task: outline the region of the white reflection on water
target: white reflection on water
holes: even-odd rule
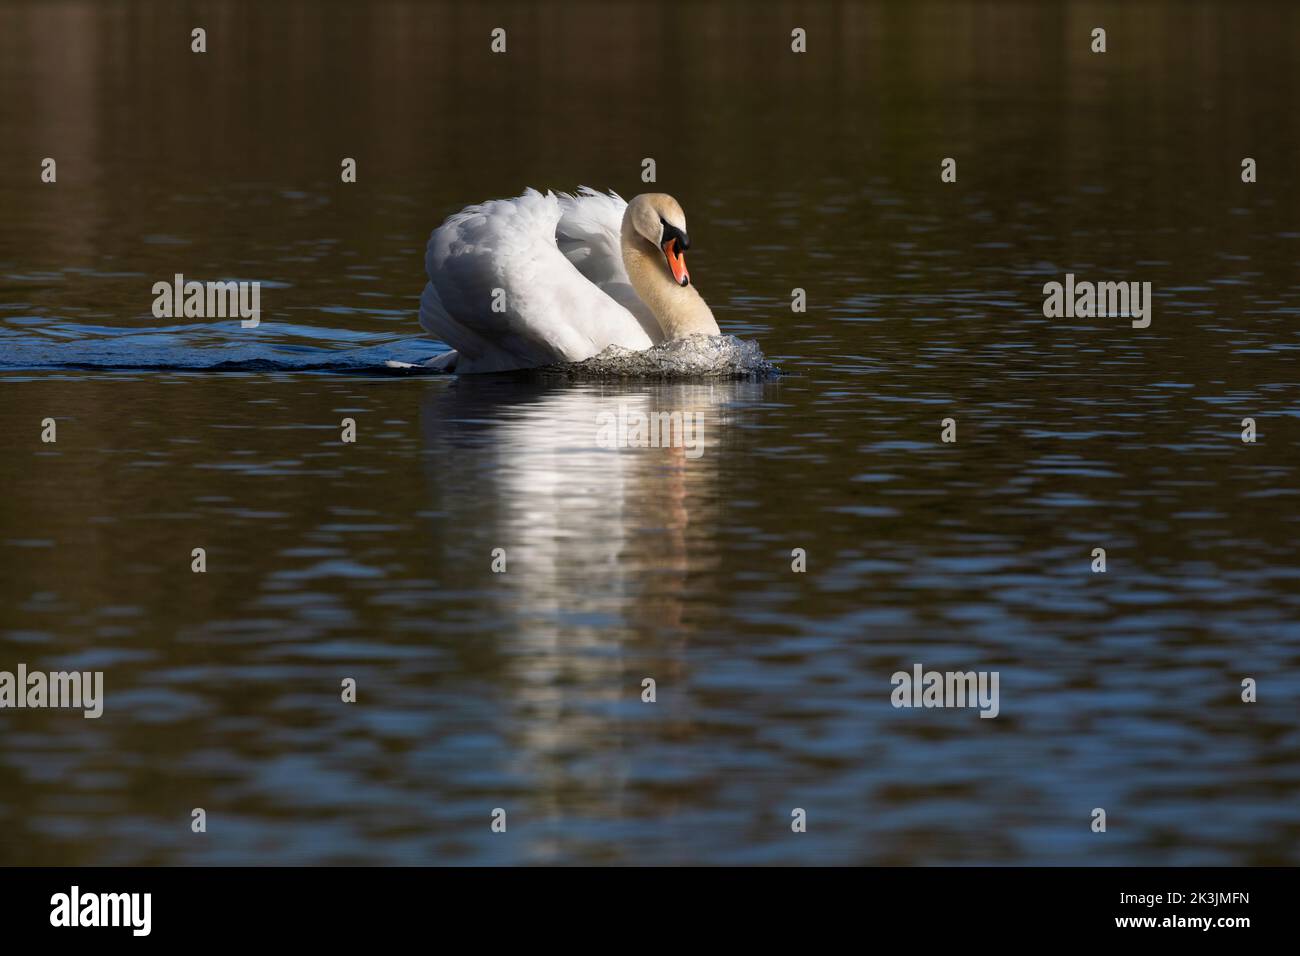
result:
[[[486,570],[493,548],[505,549],[508,568],[475,594],[474,619],[496,621],[505,658],[499,680],[512,697],[500,716],[515,753],[513,770],[530,780],[529,817],[555,820],[574,811],[573,789],[590,790],[590,814],[617,813],[634,750],[619,745],[629,706],[641,707],[641,678],[651,676],[663,684],[681,676],[685,646],[696,625],[688,609],[690,590],[707,586],[717,566],[721,456],[726,454],[737,411],[762,391],[761,383],[741,382],[562,386],[466,378],[430,392],[420,408],[430,491],[446,514],[455,515],[458,532],[440,537],[448,561]],[[699,423],[687,446],[602,448],[600,430],[609,417],[654,419],[667,414]],[[556,838],[533,842],[531,854],[547,860],[563,853]],[[636,663],[648,654],[669,664],[649,674]]]

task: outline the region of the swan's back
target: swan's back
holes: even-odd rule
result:
[[[620,279],[630,293],[618,243],[623,200],[586,190],[576,198],[528,190],[520,197],[472,205],[449,217],[429,238],[425,262],[429,281],[421,298],[420,324],[458,351],[453,365],[458,372],[487,372],[579,361],[599,353],[612,344],[639,350],[654,344],[637,317],[602,288],[611,287],[621,298]]]

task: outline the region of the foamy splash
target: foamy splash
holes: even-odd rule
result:
[[[625,378],[648,379],[755,378],[778,374],[776,367],[767,361],[757,343],[742,340],[730,335],[693,335],[644,350],[631,350],[615,345],[584,361],[548,367],[543,371],[563,374],[569,377],[587,379],[612,379]]]

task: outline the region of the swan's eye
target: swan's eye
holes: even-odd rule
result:
[[[679,253],[690,248],[689,238],[684,231],[669,223],[661,217],[661,224],[662,228],[660,244],[664,248],[671,241],[676,241]]]

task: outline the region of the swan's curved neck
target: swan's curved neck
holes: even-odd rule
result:
[[[622,256],[633,289],[655,316],[663,330],[665,342],[695,334],[720,335],[720,330],[709,308],[692,284],[683,288],[673,281],[661,256],[625,222],[621,237]]]

